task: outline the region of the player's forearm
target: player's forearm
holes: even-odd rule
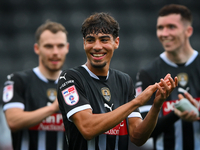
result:
[[[143,92],[137,97],[133,100],[119,107],[113,111],[108,113],[102,114],[93,115],[90,113],[89,115],[87,112],[83,111],[77,113],[72,116],[72,119],[84,137],[84,138],[89,140],[102,133],[105,132],[114,127],[118,124],[123,120],[131,113],[136,109],[141,106],[145,104],[150,98],[152,94],[156,91],[158,85],[157,84],[153,84],[155,85],[150,86]]]
[[[179,117],[175,115],[173,111],[171,112],[167,115],[160,118],[159,117],[156,125],[156,126],[151,135],[151,137],[153,137],[157,136],[169,128],[171,128],[174,123],[181,118],[179,118]]]
[[[153,105],[152,107],[142,122],[138,125],[137,126],[136,128],[131,130],[132,131],[134,132],[130,133],[131,139],[132,142],[138,146],[140,146],[144,144],[148,139],[153,131],[155,127],[157,122],[158,116],[160,110],[159,108],[155,108]]]
[[[25,111],[21,109],[16,108],[8,109],[5,113],[8,125],[12,131],[16,131],[21,129],[30,127],[35,125],[39,123],[44,119],[50,115],[54,113],[55,113],[55,109],[51,106],[47,106],[33,111]]]
[[[101,114],[92,114],[92,112],[87,110],[79,112],[73,115],[72,119],[83,136],[86,140],[90,140],[98,135],[103,133],[111,129],[117,125],[121,122],[132,112],[137,108],[140,106],[135,102],[137,101],[132,101],[130,102],[125,104],[110,112]]]

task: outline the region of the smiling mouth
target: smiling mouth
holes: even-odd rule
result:
[[[101,57],[105,55],[106,54],[92,54],[92,56],[97,57]]]
[[[163,43],[167,43],[171,42],[171,40],[163,40]]]

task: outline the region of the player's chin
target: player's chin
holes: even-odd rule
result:
[[[63,66],[59,65],[54,66],[56,65],[49,67],[49,70],[54,72],[58,71],[62,69],[62,67]]]
[[[106,66],[106,62],[102,63],[91,63],[91,65],[95,68],[102,68]]]

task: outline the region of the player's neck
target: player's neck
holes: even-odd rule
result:
[[[61,70],[54,71],[50,71],[50,70],[44,67],[40,66],[39,65],[39,69],[42,74],[48,79],[53,80],[57,80],[61,72]]]
[[[165,51],[165,55],[166,55],[168,59],[177,64],[181,64],[186,63],[193,54],[194,51],[190,45],[189,47],[188,47],[184,49],[184,48],[176,50],[177,51],[169,52]]]
[[[99,68],[93,67],[90,65],[89,65],[86,63],[85,65],[87,66],[89,70],[97,76],[107,76],[109,68],[109,65],[104,66],[106,67]]]

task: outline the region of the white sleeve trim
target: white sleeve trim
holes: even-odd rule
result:
[[[147,112],[149,112],[150,108],[151,110],[152,105],[145,105],[147,106],[143,106],[139,107],[140,112],[142,113]]]
[[[23,103],[17,102],[10,102],[12,103],[5,104],[3,107],[3,111],[4,111],[11,108],[19,108],[24,110],[25,107]]]
[[[140,113],[138,112],[133,112],[127,117],[129,118],[134,117],[138,117],[142,119],[142,117]]]
[[[75,108],[71,110],[66,114],[69,121],[71,121],[69,118],[74,114],[80,111],[87,109],[92,109],[90,105],[88,104],[84,105],[83,105]]]

